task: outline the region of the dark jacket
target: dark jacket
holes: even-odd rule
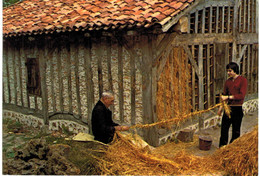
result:
[[[91,121],[92,125],[92,131],[95,138],[94,139],[107,144],[113,140],[113,138],[115,130],[114,126],[118,126],[118,124],[113,122],[112,119],[112,112],[100,101],[98,101],[94,108],[92,112],[92,117]]]

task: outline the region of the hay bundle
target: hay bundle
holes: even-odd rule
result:
[[[210,156],[201,157],[193,155],[191,151],[187,150],[193,145],[198,147],[198,140],[191,143],[180,143],[176,144],[172,142],[159,147],[152,151],[148,148],[143,148],[137,145],[135,145],[130,141],[135,139],[132,135],[124,136],[119,133],[115,136],[117,136],[106,152],[105,156],[101,158],[97,158],[101,172],[101,174],[110,175],[165,175],[163,174],[174,175],[193,174],[191,175],[215,174],[220,175],[224,173],[228,173],[232,175],[258,175],[258,148],[257,143],[258,139],[257,132],[257,128],[253,131],[244,135],[236,140],[231,144],[223,147]]]
[[[217,151],[213,156],[215,160],[219,162],[220,167],[228,173],[232,175],[258,175],[258,128],[256,127],[253,131],[242,136],[236,140],[231,144],[224,147]]]
[[[208,160],[206,160],[202,157],[195,156],[188,153],[183,150],[181,150],[174,155],[169,155],[161,153],[152,152],[147,148],[139,148],[132,143],[133,138],[130,136],[123,136],[118,132],[118,137],[110,147],[103,158],[97,158],[99,161],[99,167],[102,172],[102,174],[109,175],[165,175],[163,174],[172,175],[187,174],[192,173],[196,174],[215,173],[219,171],[214,168],[208,168]]]

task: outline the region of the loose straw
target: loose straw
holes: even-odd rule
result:
[[[187,119],[185,118],[201,114],[212,110],[213,109],[214,109],[220,106],[223,106],[225,110],[225,112],[230,118],[230,115],[231,111],[229,106],[228,106],[226,102],[222,101],[224,102],[219,103],[212,107],[205,110],[197,111],[195,111],[195,112],[184,115],[182,119]],[[137,128],[148,128],[163,124],[175,122],[179,121],[179,119],[177,118],[173,118],[169,119],[157,122],[150,124],[137,124],[130,127],[130,129]]]

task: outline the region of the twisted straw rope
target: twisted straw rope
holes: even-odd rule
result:
[[[229,118],[231,112],[230,108],[227,104],[227,103],[223,101],[224,102],[219,103],[212,107],[205,110],[197,111],[195,111],[195,112],[184,115],[182,119],[187,119],[185,118],[201,114],[212,110],[213,109],[214,109],[220,106],[223,106],[225,110],[225,112],[228,116]],[[148,128],[153,127],[155,126],[164,124],[169,123],[180,121],[180,119],[176,118],[173,118],[169,119],[157,122],[150,124],[137,124],[130,127],[130,129],[141,128]]]

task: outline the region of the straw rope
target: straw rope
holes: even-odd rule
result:
[[[190,117],[194,116],[199,115],[206,112],[211,111],[216,108],[220,106],[224,107],[225,112],[223,113],[225,113],[230,117],[231,110],[230,109],[230,108],[225,101],[224,101],[220,103],[215,105],[215,106],[209,108],[205,110],[197,111],[187,114],[183,116],[182,117],[182,118],[175,117],[175,118],[168,119],[157,122],[150,124],[137,124],[130,127],[130,129],[139,128],[147,128],[154,127],[154,126],[166,124],[171,123],[179,123],[179,122],[184,120]]]

